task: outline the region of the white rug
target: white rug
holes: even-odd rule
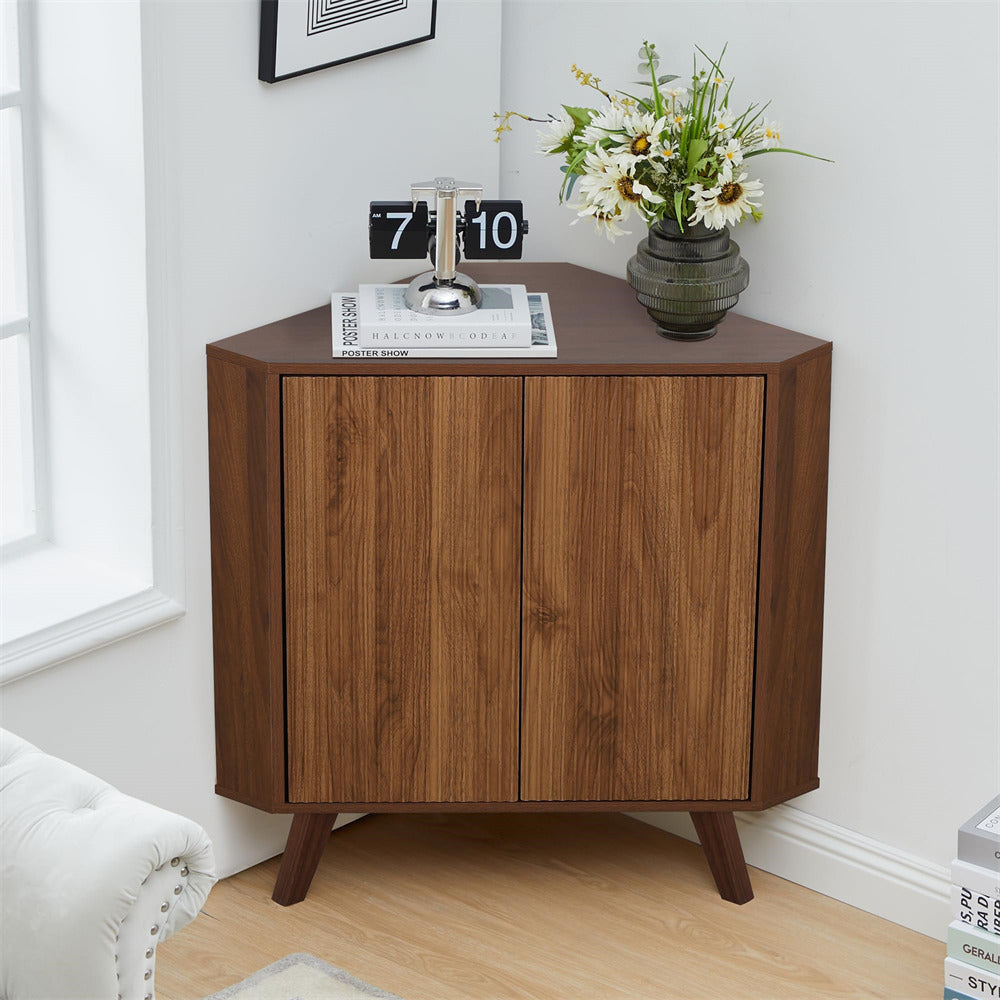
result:
[[[366,1000],[371,997],[386,1000],[403,1000],[398,996],[361,981],[341,969],[336,968],[308,953],[296,953],[288,956],[254,974],[241,982],[212,995],[204,1000]]]

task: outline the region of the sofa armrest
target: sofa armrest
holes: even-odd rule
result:
[[[81,769],[48,755],[10,733],[0,730],[0,939],[0,995],[9,1000],[137,1000],[153,996],[156,946],[198,914],[215,879],[213,851],[206,834],[195,822],[126,795]]]

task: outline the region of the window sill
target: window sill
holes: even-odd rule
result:
[[[183,615],[183,605],[143,580],[113,570],[96,560],[50,544],[21,553],[5,562],[0,573],[0,685]]]

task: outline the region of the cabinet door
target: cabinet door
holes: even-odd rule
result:
[[[521,379],[510,378],[287,377],[283,384],[288,789],[290,802],[509,801],[517,798],[518,652],[520,553]]]
[[[763,377],[588,377],[526,379],[525,402],[522,760],[522,798],[530,800],[608,800],[737,799],[748,798],[764,383]]]

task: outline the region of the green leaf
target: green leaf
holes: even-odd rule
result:
[[[593,109],[562,105],[564,109],[571,117],[578,128],[584,128],[589,124],[591,119],[597,112]]]
[[[547,151],[546,155],[559,155],[569,153],[572,149],[574,145],[574,136],[571,135],[557,146]]]
[[[701,138],[693,138],[688,146],[687,155],[688,169],[691,173],[695,168],[696,164],[702,159],[707,150],[709,145],[708,140]]]
[[[758,119],[762,118],[763,114],[771,102],[770,100],[760,106],[754,103],[750,105],[741,117],[734,122],[733,129],[733,134],[740,138],[747,131],[753,128]]]
[[[564,179],[559,192],[559,202],[562,203],[568,195],[567,185],[570,191],[575,181],[575,175],[583,173],[579,168],[584,159],[590,147],[583,147],[569,160],[568,164],[560,168],[564,171]]]
[[[695,113],[699,131],[705,121],[711,118],[715,111],[716,88],[712,86],[711,79],[715,74],[722,75],[721,63],[728,46],[728,41],[724,46],[719,58],[713,61],[700,47],[696,46],[696,50],[705,58],[709,60],[711,67],[701,84],[700,89],[696,87],[695,96],[696,100],[692,103],[697,105]],[[705,97],[709,97],[707,112],[705,106]]]
[[[672,81],[678,79],[677,74],[664,74],[656,78],[657,83],[661,85]],[[636,71],[641,74],[647,74],[649,71],[649,67],[645,62],[636,66]]]
[[[674,193],[674,201],[675,217],[683,233],[683,225],[684,221],[683,216],[684,193],[680,190],[676,190]]]
[[[657,78],[657,84],[662,85],[680,78],[676,75],[668,74]],[[630,81],[634,84],[640,84],[652,87],[653,85],[651,79],[643,79],[641,80]]]
[[[834,160],[794,149],[779,147],[775,147],[767,149],[758,149],[744,154],[744,159],[760,155],[772,153],[788,153],[818,160],[834,164]]]

